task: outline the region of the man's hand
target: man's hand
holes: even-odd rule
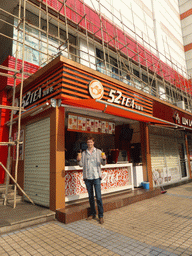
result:
[[[82,154],[81,153],[77,153],[77,161],[80,161],[82,156]]]
[[[106,159],[106,156],[104,152],[101,153],[101,158],[104,159]]]

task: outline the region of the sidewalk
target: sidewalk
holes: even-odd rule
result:
[[[168,189],[167,193],[120,208],[105,213],[105,223],[101,226],[97,220],[86,221],[82,220],[68,224],[67,225],[57,221],[52,221],[47,223],[34,226],[14,232],[5,234],[0,237],[0,256],[9,255],[13,256],[18,255],[36,255],[93,255],[135,255],[139,256],[146,255],[148,256],[153,255],[176,255],[192,255],[192,182],[178,187]]]

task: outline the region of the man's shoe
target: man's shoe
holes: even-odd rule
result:
[[[99,223],[102,224],[104,223],[104,220],[102,216],[100,219],[99,217]]]
[[[91,220],[96,218],[96,216],[94,215],[89,215],[91,216],[87,217],[87,220]]]

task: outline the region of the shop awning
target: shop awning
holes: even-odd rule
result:
[[[146,114],[132,109],[109,103],[102,100],[88,99],[83,100],[79,99],[73,99],[75,98],[71,99],[64,99],[62,100],[62,104],[69,106],[84,108],[92,110],[97,110],[107,114],[126,118],[143,122],[148,122],[157,124],[168,125],[176,126],[176,125],[170,122],[156,118],[152,116]]]

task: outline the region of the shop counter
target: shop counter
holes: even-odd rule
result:
[[[131,163],[107,164],[105,166],[101,166],[102,170],[102,175],[101,186],[102,194],[110,193],[119,191],[127,189],[134,189],[133,178],[133,168]],[[65,166],[65,201],[71,201],[80,199],[85,198],[89,197],[88,196],[85,184],[83,180],[83,172],[82,167],[76,166]]]

